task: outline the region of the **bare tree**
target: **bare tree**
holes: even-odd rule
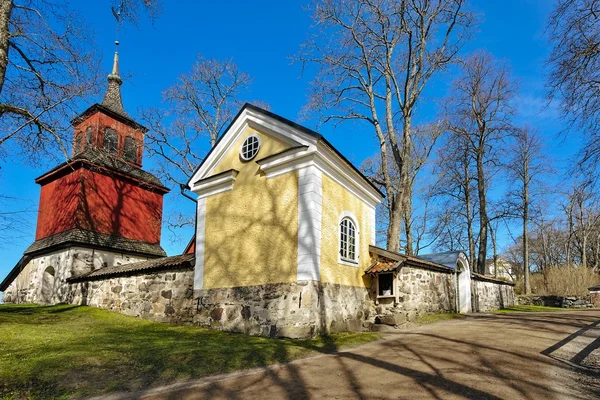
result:
[[[588,136],[591,146],[585,150],[584,158],[594,158],[597,162],[600,155],[600,101],[600,0],[557,0],[554,10],[549,18],[548,27],[553,48],[548,61],[550,72],[548,79],[548,84],[551,98],[557,97],[561,101],[563,114],[571,123],[582,128]]]
[[[143,119],[149,124],[150,130],[146,137],[149,153],[158,156],[159,164],[159,175],[167,181],[179,186],[186,183],[202,160],[208,149],[214,146],[218,138],[231,121],[243,102],[241,98],[247,94],[251,80],[250,76],[240,70],[231,60],[221,61],[214,59],[205,59],[200,56],[189,73],[181,75],[175,83],[163,92],[164,108],[147,109],[142,111]]]
[[[568,200],[573,203],[571,207],[573,214],[575,245],[579,252],[580,256],[579,260],[582,267],[588,267],[588,261],[589,253],[595,249],[593,241],[597,236],[597,231],[600,224],[600,198],[589,181],[585,181],[576,184]]]
[[[512,130],[510,118],[513,112],[511,104],[515,91],[515,83],[511,81],[507,67],[495,60],[488,54],[479,52],[467,59],[463,66],[463,74],[454,81],[451,97],[447,101],[448,128],[452,134],[463,138],[470,159],[474,166],[474,180],[477,188],[479,232],[476,267],[480,273],[485,273],[485,266],[488,243],[489,208],[487,195],[494,169],[499,165],[499,152],[503,140]]]
[[[441,210],[437,215],[438,222],[435,229],[446,232],[438,241],[439,246],[452,250],[467,249],[468,257],[470,265],[475,265],[476,255],[476,237],[474,232],[476,227],[476,187],[474,186],[476,173],[474,169],[469,143],[467,137],[463,135],[450,134],[441,145],[437,155],[435,170],[437,178],[433,192],[434,196],[442,200],[440,204]],[[448,248],[448,243],[454,244]]]
[[[514,140],[506,166],[513,181],[518,187],[510,192],[510,197],[514,205],[513,209],[522,222],[522,254],[524,273],[524,290],[526,294],[531,294],[531,288],[529,280],[530,271],[529,260],[529,232],[528,228],[530,221],[532,204],[543,191],[542,183],[543,175],[550,172],[546,157],[543,151],[542,142],[536,131],[529,127],[514,130]]]
[[[71,138],[69,121],[77,112],[78,101],[97,92],[101,86],[98,58],[95,52],[91,33],[83,17],[70,9],[68,2],[56,0],[0,0],[0,157],[36,156],[45,150],[55,153],[57,149],[66,157],[70,146],[66,144]],[[154,0],[123,0],[124,4],[130,9],[153,8]]]
[[[453,62],[473,22],[472,14],[463,9],[464,0],[437,0],[420,2],[408,0],[319,0],[315,2],[313,18],[319,31],[302,48],[298,61],[316,64],[321,68],[313,81],[308,110],[320,113],[323,122],[333,121],[360,120],[371,126],[379,142],[383,183],[389,206],[387,236],[387,248],[393,251],[400,250],[400,235],[403,218],[411,197],[410,156],[413,137],[413,120],[418,100],[433,75]],[[392,167],[398,171],[399,182],[395,185]],[[407,246],[407,253],[413,250]]]

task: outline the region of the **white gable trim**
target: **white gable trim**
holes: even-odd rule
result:
[[[222,138],[200,167],[191,178],[189,182],[195,182],[211,175],[214,170],[231,150],[242,134],[248,127],[261,131],[295,147],[296,146],[304,145],[315,148],[317,139],[301,131],[262,113],[245,107],[234,123],[224,134]]]
[[[313,165],[298,170],[299,179],[298,200],[298,241],[297,280],[302,281],[307,280],[320,281],[321,234],[322,214],[322,172]]]
[[[238,174],[238,171],[234,170],[230,170],[223,173],[208,178],[202,179],[191,184],[191,190],[198,195],[198,198],[203,198],[224,192],[229,191],[233,189],[233,185]]]
[[[205,243],[205,234],[206,212],[206,198],[199,198],[197,202],[197,214],[196,231],[195,254],[194,283],[194,290],[198,290],[203,289],[204,269]]]

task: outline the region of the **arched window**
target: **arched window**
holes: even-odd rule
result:
[[[356,250],[357,236],[357,228],[353,220],[349,217],[343,217],[340,223],[340,235],[339,250],[340,260],[353,263],[357,263],[358,259]]]
[[[87,128],[85,135],[85,142],[84,149],[88,149],[92,148],[93,144],[93,129],[91,126]]]
[[[116,153],[118,148],[118,137],[116,131],[110,128],[106,128],[104,132],[104,136],[103,147],[105,151],[113,153]]]
[[[138,148],[136,140],[132,137],[131,136],[127,136],[124,141],[124,159],[130,162],[137,162],[137,152]]]
[[[73,154],[77,154],[81,152],[82,150],[82,139],[84,135],[83,132],[78,132],[75,137],[75,141],[73,150]]]

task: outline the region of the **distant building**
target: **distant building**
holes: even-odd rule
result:
[[[515,281],[516,272],[520,266],[513,262],[504,259],[498,256],[496,263],[496,267],[493,259],[486,260],[486,275],[499,278],[504,279],[511,281]],[[497,265],[497,271],[495,270]]]

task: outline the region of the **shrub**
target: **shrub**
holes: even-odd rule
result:
[[[588,288],[600,284],[600,274],[589,268],[572,266],[568,267],[549,267],[544,271],[531,274],[530,281],[532,293],[539,295],[572,296],[583,296],[588,294]],[[515,288],[517,292],[523,292],[523,277],[518,277]]]

